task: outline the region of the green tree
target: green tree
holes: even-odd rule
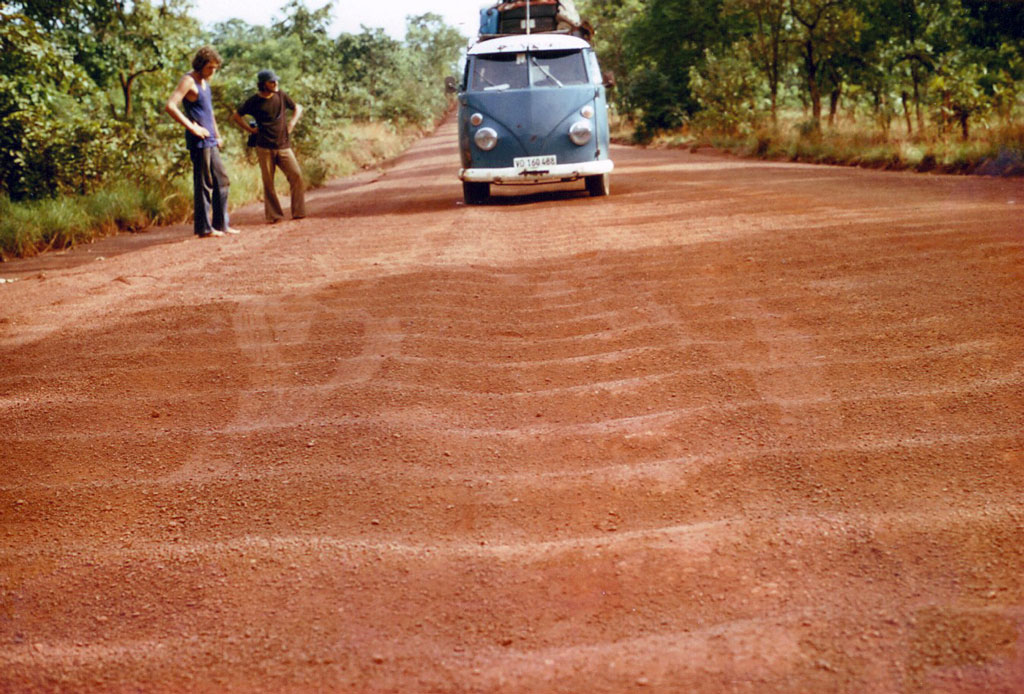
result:
[[[106,114],[96,86],[82,66],[77,64],[70,48],[53,39],[60,36],[27,15],[0,9],[0,147],[10,154],[0,159],[0,191],[16,200],[41,198],[63,193],[85,193],[138,162],[142,135],[129,125],[112,119]]]
[[[1021,86],[1024,82],[1024,2],[1011,2],[1004,0],[960,0],[970,19],[965,28],[968,44],[979,49],[979,58],[986,69],[980,80],[991,98],[991,106],[1008,125],[1012,121],[1014,111],[1020,104]]]
[[[946,51],[940,58],[931,86],[941,97],[937,107],[941,122],[945,125],[955,122],[960,128],[962,140],[968,140],[970,132],[969,122],[972,116],[983,114],[993,106],[991,96],[985,89],[984,80],[987,75],[987,71],[976,51],[968,49]]]
[[[719,53],[735,39],[735,30],[721,17],[722,0],[647,0],[643,13],[630,27],[626,40],[636,66],[632,72],[629,98],[639,113],[638,133],[641,138],[649,137],[659,130],[677,128],[701,107],[690,89],[690,68],[702,60],[707,49]]]
[[[467,40],[458,30],[445,24],[441,16],[433,13],[407,17],[405,43],[407,49],[422,59],[423,76],[428,84],[443,85],[444,78],[457,75],[459,59]]]
[[[773,123],[777,121],[778,95],[785,71],[790,59],[787,39],[787,31],[791,23],[788,13],[788,0],[726,0],[723,9],[725,17],[741,25],[745,24],[749,26],[747,38],[744,45],[753,66],[762,72],[767,83],[770,103],[770,112]]]
[[[1000,45],[997,52],[998,57],[991,73],[991,87],[993,99],[993,106],[1008,126],[1012,120],[1013,112],[1020,99],[1024,82],[1024,46],[1016,42],[1007,42]]]
[[[167,65],[198,32],[198,24],[186,15],[182,0],[163,0],[158,7],[148,0],[130,3],[107,0],[28,0],[3,6],[4,55],[11,64],[5,75],[13,86],[6,94],[1,137],[10,148],[11,160],[4,168],[4,191],[13,198],[35,198],[67,192],[87,192],[129,172],[136,180],[165,163],[168,148],[160,146],[171,130],[156,116],[169,75]],[[150,89],[140,88],[146,75]]]
[[[71,94],[87,93],[89,79],[74,63],[69,53],[52,44],[44,28],[28,15],[9,11],[0,6],[0,148],[7,154],[0,158],[0,184],[3,192],[15,200],[53,194],[58,186],[53,170],[54,164],[44,154],[46,145],[51,137],[58,136],[58,143],[68,137],[68,130],[62,136],[51,127]]]
[[[369,29],[365,27],[360,34],[342,34],[335,40],[335,52],[338,68],[338,78],[345,87],[344,100],[349,116],[358,120],[386,119],[395,115],[388,105],[396,85],[396,77],[401,74],[403,45],[380,29]]]
[[[445,78],[457,76],[459,60],[467,40],[458,30],[445,24],[441,16],[431,13],[407,17],[405,46],[409,61],[403,82],[409,101],[420,101],[419,107],[410,115],[413,122],[424,123],[446,107],[448,98],[444,90]]]
[[[694,121],[705,128],[734,135],[749,134],[760,122],[765,112],[765,103],[771,108],[764,80],[760,78],[748,38],[736,42],[720,56],[707,50],[705,58],[699,65],[691,67],[690,76],[691,89],[702,108],[694,117]]]
[[[645,0],[581,0],[577,4],[580,14],[593,26],[594,32],[592,41],[603,71],[611,77],[612,86],[610,92],[611,101],[621,113],[630,113],[635,109],[632,101],[634,76],[637,61],[632,48],[643,42],[626,40],[636,21],[643,13]]]
[[[926,91],[942,54],[958,41],[957,35],[963,31],[965,17],[960,0],[877,0],[870,7],[872,21],[865,32],[875,38],[875,48],[870,60],[874,75],[870,82],[877,101],[899,99],[902,104],[908,132],[913,132],[915,124],[919,134],[924,132],[924,110],[928,97]]]
[[[188,4],[183,0],[161,0],[158,6],[147,0],[136,0],[130,3],[123,0],[26,0],[16,4],[51,35],[52,42],[70,51],[76,64],[83,67],[101,92],[114,86],[119,94],[120,104],[109,103],[112,114],[128,122],[133,118],[135,89],[140,77],[161,71],[184,49],[195,42],[199,25],[187,15]]]
[[[323,69],[331,62],[332,42],[329,36],[329,26],[332,18],[333,0],[317,10],[310,10],[302,0],[291,0],[280,9],[285,16],[272,26],[273,34],[280,38],[290,38],[301,43],[302,49],[298,56],[298,69],[304,73],[309,73]]]
[[[851,0],[789,0],[789,11],[795,22],[796,31],[793,40],[797,48],[808,97],[811,105],[813,128],[820,129],[822,110],[821,100],[823,84],[839,85],[837,67],[842,52],[847,51],[858,38],[863,25],[863,19]]]

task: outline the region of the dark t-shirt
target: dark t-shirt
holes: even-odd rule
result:
[[[245,101],[236,111],[243,116],[249,115],[255,119],[258,130],[255,146],[271,149],[284,149],[290,147],[290,141],[287,125],[286,109],[295,110],[296,106],[290,97],[282,91],[278,91],[267,98],[255,94]]]

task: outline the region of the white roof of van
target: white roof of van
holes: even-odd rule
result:
[[[578,37],[562,33],[538,33],[509,35],[478,42],[469,49],[468,55],[546,50],[577,50],[590,47],[589,43]]]

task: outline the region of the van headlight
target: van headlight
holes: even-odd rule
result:
[[[496,131],[488,127],[478,129],[474,135],[474,141],[479,149],[486,151],[493,150],[497,143],[498,138]]]
[[[592,127],[589,121],[581,121],[576,122],[570,127],[569,136],[573,143],[581,146],[589,142],[592,136]]]

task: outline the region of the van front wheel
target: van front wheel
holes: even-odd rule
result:
[[[467,205],[479,205],[485,203],[489,197],[490,184],[486,182],[477,182],[463,181],[463,188],[464,200]]]
[[[587,192],[593,197],[607,196],[610,192],[610,175],[606,173],[601,175],[585,176],[585,183]]]

